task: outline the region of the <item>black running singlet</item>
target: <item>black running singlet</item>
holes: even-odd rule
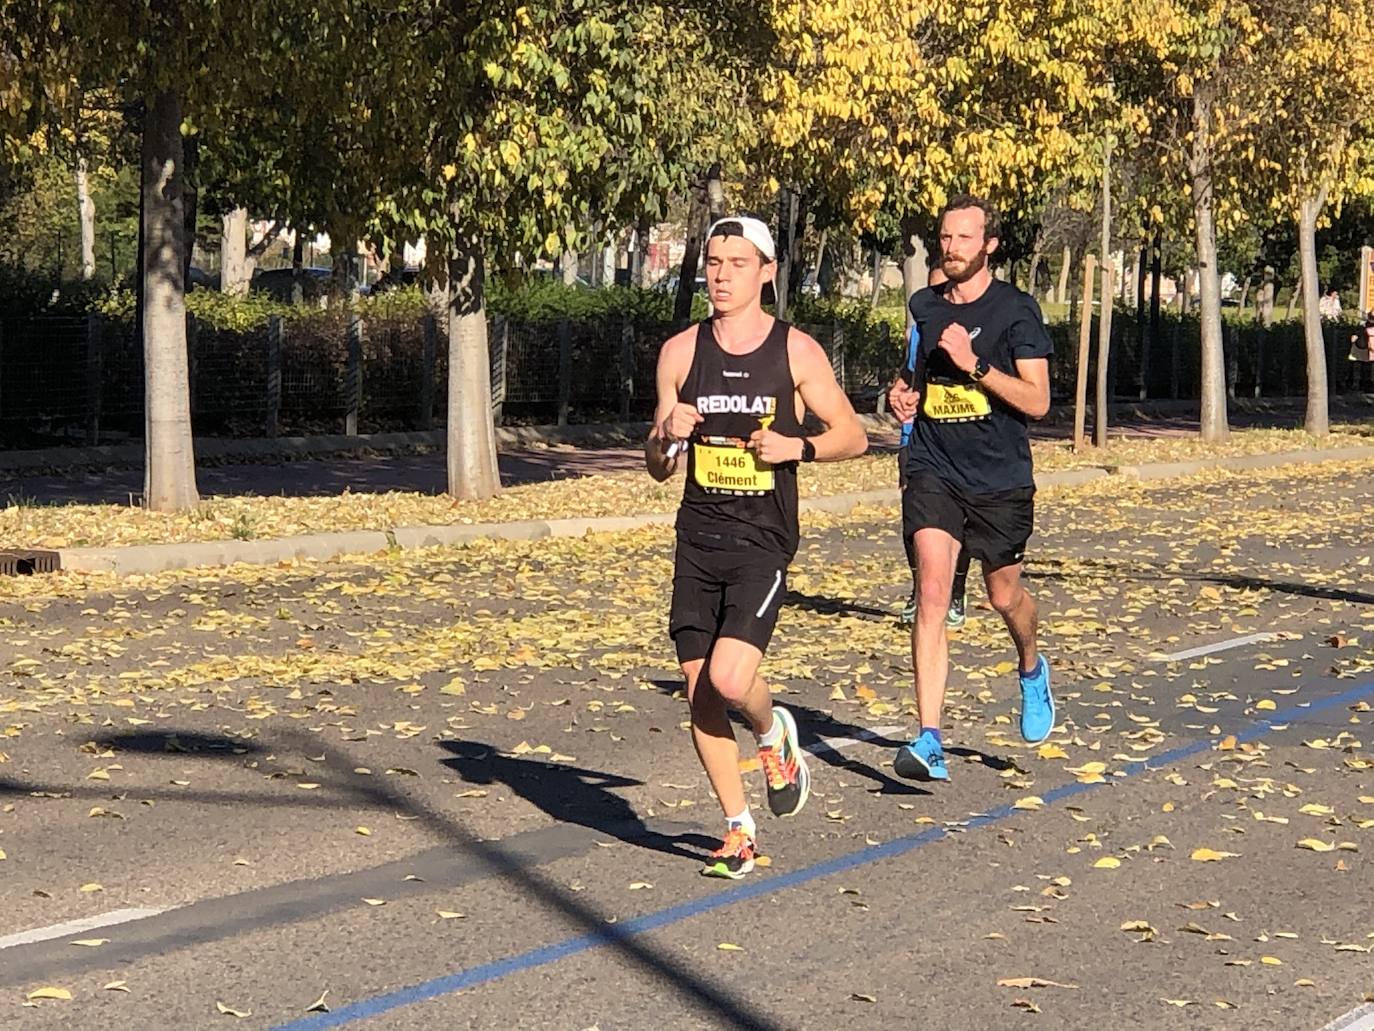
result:
[[[778,320],[760,346],[747,354],[733,355],[720,348],[709,320],[699,324],[693,360],[679,394],[679,401],[695,406],[703,418],[687,444],[687,478],[676,524],[678,536],[716,547],[737,545],[743,550],[759,549],[792,558],[799,544],[796,462],[768,465],[744,448],[752,433],[764,428],[790,437],[803,435],[796,408],[796,388],[788,357],[789,324]]]

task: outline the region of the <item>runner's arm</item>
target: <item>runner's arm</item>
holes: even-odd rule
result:
[[[789,356],[793,377],[806,408],[817,416],[827,428],[823,433],[809,438],[814,447],[817,461],[837,461],[857,457],[867,451],[868,443],[866,433],[848,398],[836,381],[829,359],[819,344],[811,337],[794,329],[789,339]],[[801,444],[798,440],[796,457],[800,458]]]
[[[1015,359],[1016,375],[1008,374],[994,367],[978,382],[981,387],[1032,419],[1041,419],[1048,413],[1050,405],[1050,389],[1048,369],[1048,359],[1044,358]]]
[[[680,450],[669,453],[674,444],[685,439],[686,435],[675,437],[669,431],[675,416],[678,423],[700,422],[701,418],[694,408],[679,403],[678,391],[690,365],[694,345],[690,334],[684,333],[671,338],[661,348],[656,369],[657,399],[653,424],[645,445],[645,461],[648,472],[658,482],[666,481],[676,471],[681,455]]]

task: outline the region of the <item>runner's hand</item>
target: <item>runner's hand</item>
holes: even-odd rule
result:
[[[887,396],[888,405],[891,412],[899,421],[904,423],[912,420],[915,416],[920,398],[920,392],[914,389],[903,380],[899,379],[890,389]]]
[[[802,451],[802,438],[798,437],[785,436],[774,431],[761,429],[753,432],[746,447],[755,454],[759,460],[770,465],[800,460]]]
[[[704,419],[693,405],[678,402],[661,425],[660,434],[665,442],[665,447],[670,443],[687,439]]]
[[[969,372],[975,367],[977,359],[972,346],[972,339],[967,329],[956,323],[952,323],[943,330],[938,343],[939,347],[945,351],[956,368],[964,372]]]

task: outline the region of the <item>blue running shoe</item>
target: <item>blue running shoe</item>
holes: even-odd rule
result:
[[[1021,706],[1020,727],[1023,738],[1027,743],[1038,744],[1047,739],[1053,731],[1056,717],[1055,705],[1050,685],[1050,669],[1043,655],[1038,657],[1037,665],[1030,674],[1019,674],[1022,701]]]
[[[941,745],[932,734],[922,733],[920,736],[898,750],[894,764],[894,771],[899,777],[921,781],[949,781],[949,775]]]

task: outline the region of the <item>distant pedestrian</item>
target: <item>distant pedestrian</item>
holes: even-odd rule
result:
[[[1338,291],[1332,287],[1321,298],[1318,303],[1319,314],[1323,321],[1339,321],[1342,315],[1342,310]]]

